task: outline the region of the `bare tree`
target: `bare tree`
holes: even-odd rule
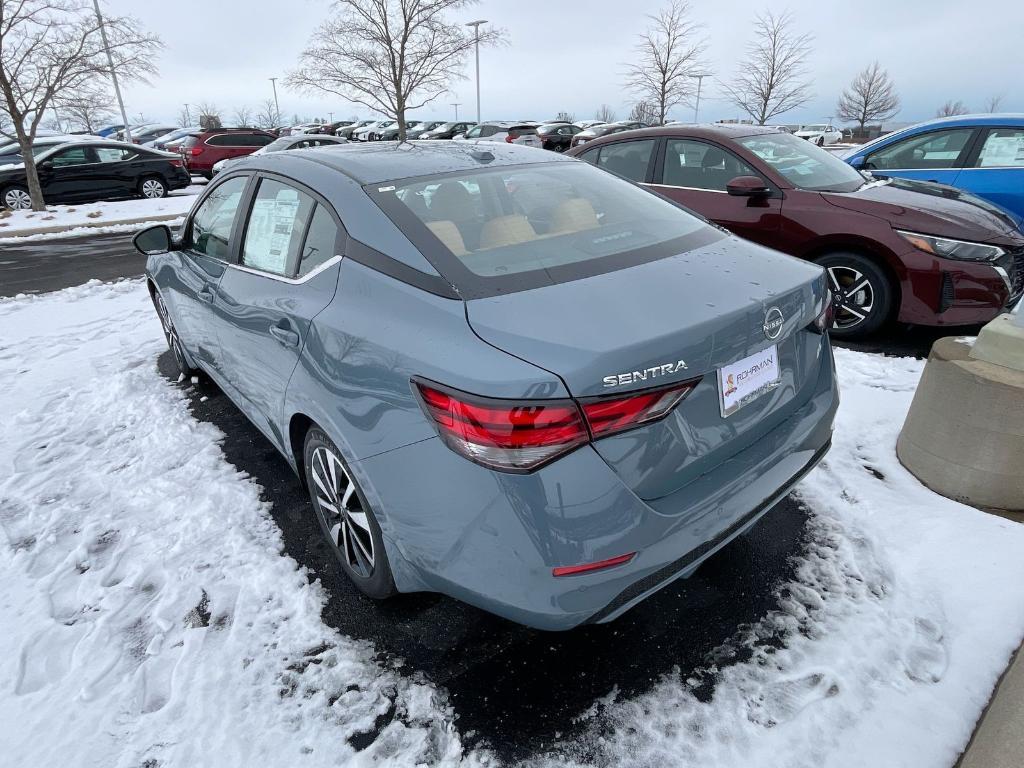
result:
[[[608,104],[603,104],[595,111],[595,119],[602,121],[606,123],[614,122],[616,118],[616,113]]]
[[[112,106],[113,96],[106,88],[91,88],[82,90],[72,94],[62,96],[54,102],[59,104],[60,114],[78,128],[92,134],[114,118],[115,113]]]
[[[256,121],[261,128],[268,129],[277,127],[281,125],[282,118],[277,108],[276,101],[272,98],[268,98],[263,101],[256,115]]]
[[[666,121],[669,110],[688,99],[692,89],[692,74],[699,70],[699,60],[706,45],[700,25],[690,19],[690,8],[686,0],[674,0],[656,15],[648,16],[652,23],[641,39],[635,50],[634,63],[627,65],[625,87],[637,97],[638,102],[646,102],[656,107],[655,123],[662,124]]]
[[[653,103],[647,102],[638,102],[633,106],[628,119],[631,121],[641,122],[648,125],[655,125],[659,118],[659,107]]]
[[[989,97],[986,102],[985,109],[986,113],[995,113],[999,111],[1005,96],[1003,94],[999,94]]]
[[[186,128],[194,125],[192,113],[188,105],[184,105],[179,109],[176,120],[179,127]]]
[[[300,58],[299,67],[288,75],[289,86],[305,91],[325,91],[398,120],[399,141],[405,141],[406,113],[429,103],[445,93],[451,81],[462,78],[463,60],[478,39],[466,32],[461,24],[447,22],[447,12],[460,12],[476,4],[477,0],[338,0],[338,11],[319,26]],[[492,28],[479,32],[480,45],[492,45],[504,40],[504,33]]]
[[[90,3],[85,0],[0,0],[0,133],[19,142],[24,160],[29,194],[33,210],[44,210],[44,202],[31,147],[45,114],[59,101],[94,87],[110,75],[99,24]],[[104,20],[109,49],[121,80],[143,79],[154,72],[154,55],[161,45],[159,39],[144,32],[136,20],[130,17],[109,16]]]
[[[557,121],[571,123],[575,122],[575,114],[565,111],[559,111],[555,118]]]
[[[732,81],[722,85],[728,99],[752,118],[758,124],[763,125],[775,117],[805,104],[812,98],[811,85],[807,77],[807,60],[811,52],[812,35],[794,32],[794,15],[787,11],[778,16],[768,11],[756,17],[754,25],[754,39],[748,46],[746,58],[741,61],[739,71]]]
[[[936,112],[936,117],[948,117],[967,114],[968,110],[960,100],[955,101],[949,100],[942,105]]]
[[[248,107],[243,105],[235,109],[232,115],[232,119],[238,127],[249,127],[252,120],[252,110]]]
[[[900,101],[892,81],[886,70],[882,69],[877,61],[858,73],[848,88],[844,90],[837,103],[837,115],[844,121],[857,123],[859,135],[863,136],[866,123],[870,121],[882,121],[891,118],[899,111]]]

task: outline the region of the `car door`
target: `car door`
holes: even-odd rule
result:
[[[726,190],[728,182],[739,176],[752,176],[764,179],[763,175],[722,145],[704,140],[677,138],[667,138],[655,172],[655,183],[649,185],[657,191],[699,213],[744,238],[774,247],[781,224],[782,194],[765,179],[765,186],[774,189],[767,197],[730,196]]]
[[[297,362],[313,317],[329,304],[337,287],[341,247],[341,228],[332,209],[322,198],[290,181],[266,175],[260,178],[240,241],[239,258],[225,270],[217,291],[217,312],[222,321],[218,325],[224,374],[250,419],[281,447],[284,443],[278,425],[286,387]]]
[[[44,197],[49,201],[66,201],[100,199],[111,191],[103,182],[98,170],[98,159],[94,149],[89,146],[74,146],[58,151],[47,158],[38,167],[39,179],[43,189]]]
[[[1003,207],[1024,218],[1024,126],[1012,127],[993,127],[985,129],[968,161],[957,177],[955,185]]]
[[[102,180],[102,184],[113,194],[120,196],[125,196],[133,194],[137,191],[137,178],[141,176],[145,164],[140,160],[138,152],[119,147],[100,147],[95,148],[99,165],[96,170],[97,177]]]
[[[161,286],[165,290],[164,299],[171,303],[171,312],[185,346],[196,362],[218,379],[220,375],[221,364],[216,317],[214,312],[215,294],[228,263],[233,257],[238,237],[240,214],[251,176],[243,174],[225,178],[212,185],[185,226],[179,265],[173,285]]]
[[[866,156],[862,168],[880,177],[889,176],[954,185],[975,137],[976,129],[972,127],[956,127],[925,132],[901,139],[877,149]]]

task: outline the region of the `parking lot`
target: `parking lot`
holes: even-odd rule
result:
[[[1017,41],[1006,1],[892,7],[870,0],[854,13],[799,0],[736,8],[685,0],[644,0],[633,7],[376,0],[315,0],[300,7],[183,2],[166,8],[120,0],[0,0],[0,660],[0,765],[99,768],[422,766],[446,768],[1021,768],[1024,724],[1024,111],[1010,67]],[[961,41],[958,56],[937,53],[936,39]]]

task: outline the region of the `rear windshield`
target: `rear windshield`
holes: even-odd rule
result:
[[[370,185],[365,189],[434,265],[466,297],[488,295],[571,280],[673,255],[719,238],[718,233],[700,219],[677,206],[611,174],[581,162],[560,162],[513,166]]]

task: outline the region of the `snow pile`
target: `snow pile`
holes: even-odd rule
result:
[[[797,580],[778,589],[779,608],[751,627],[741,628],[730,645],[717,650],[703,673],[682,681],[678,673],[666,677],[647,694],[626,702],[613,697],[589,711],[589,738],[567,745],[541,764],[562,764],[566,756],[585,764],[782,767],[951,766],[965,746],[997,680],[1024,633],[1024,526],[947,500],[926,489],[900,465],[893,450],[924,363],[836,350],[843,401],[837,419],[833,447],[825,462],[799,486],[799,495],[812,511],[805,558],[797,565]],[[695,694],[709,681],[716,682],[710,703],[702,703]]]
[[[4,383],[5,418],[0,424],[0,656],[0,733],[5,764],[100,766],[272,766],[488,764],[488,754],[465,754],[442,691],[375,658],[373,647],[326,628],[319,617],[325,596],[281,550],[281,539],[252,481],[223,460],[215,427],[191,419],[182,393],[155,373],[154,359],[166,347],[140,280],[0,301],[0,378]],[[902,766],[946,768],[955,761],[1024,627],[1024,528],[930,493],[898,464],[893,447],[924,363],[836,350],[843,395],[832,452],[798,489],[812,513],[794,582],[777,586],[778,608],[737,633],[692,676],[668,675],[639,697],[624,699],[614,691],[580,716],[582,732],[533,762],[540,765],[758,766]]]
[[[24,211],[4,211],[0,219],[0,239],[22,237],[35,239],[96,234],[106,232],[120,231],[115,224],[105,224],[105,222],[135,222],[126,229],[139,228],[154,217],[185,216],[204,187],[193,185],[182,190],[178,190],[161,199],[137,199],[66,205],[50,205],[44,212]],[[50,227],[61,227],[61,232],[31,235],[23,234]],[[181,223],[179,218],[164,223]]]
[[[259,499],[258,487],[222,459],[216,429],[190,418],[183,394],[158,376],[153,360],[165,347],[148,298],[140,280],[108,286],[91,286],[0,304],[0,377],[5,387],[5,417],[0,427],[0,623],[0,740],[6,765],[158,766],[339,765],[357,757],[364,764],[438,764],[461,759],[461,745],[442,697],[430,686],[402,676],[375,660],[372,647],[338,635],[319,620],[324,596],[282,551],[279,533]]]

